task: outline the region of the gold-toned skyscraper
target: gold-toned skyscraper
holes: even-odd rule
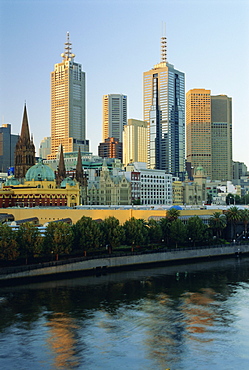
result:
[[[207,176],[214,180],[223,180],[225,181],[232,180],[232,99],[225,95],[211,96],[211,91],[203,89],[190,89],[186,95],[186,125],[187,147],[187,162],[191,163],[192,167],[196,168],[201,166],[205,169]]]
[[[89,151],[89,142],[85,138],[85,72],[83,72],[81,64],[75,63],[74,60],[75,56],[72,52],[71,42],[69,40],[69,33],[67,33],[67,40],[65,44],[65,52],[61,54],[63,62],[55,64],[54,70],[51,74],[51,152],[47,159],[55,159],[60,145],[61,143],[65,152],[76,152],[80,146],[81,151]]]
[[[133,162],[147,162],[147,122],[134,119],[128,119],[128,124],[124,126],[123,137],[123,163],[125,166]]]
[[[186,95],[186,126],[187,148],[187,162],[190,162],[193,167],[201,166],[205,169],[207,176],[211,177],[212,171],[211,144],[211,101],[210,90],[200,89],[190,89]]]

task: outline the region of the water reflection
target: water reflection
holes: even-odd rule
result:
[[[77,336],[76,334],[79,327],[73,319],[67,315],[63,313],[53,313],[49,318],[45,325],[48,329],[47,344],[50,350],[54,355],[54,362],[53,366],[56,368],[68,368],[66,369],[74,368],[79,365],[79,362],[76,348],[77,346]]]
[[[164,369],[179,370],[235,368],[246,369],[248,361],[249,321],[248,307],[249,301],[249,258],[240,260],[232,260],[176,266],[169,266],[155,269],[125,272],[98,277],[88,277],[20,286],[0,288],[0,368],[11,369],[18,360],[22,369],[128,369]]]

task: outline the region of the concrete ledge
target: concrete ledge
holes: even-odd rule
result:
[[[78,273],[93,273],[95,274],[104,270],[109,269],[125,268],[132,267],[160,263],[189,260],[204,258],[212,258],[245,254],[249,254],[249,245],[233,245],[231,246],[224,246],[199,249],[185,250],[178,249],[169,251],[143,254],[138,254],[123,256],[109,256],[105,258],[93,259],[89,259],[77,262],[61,264],[56,264],[52,266],[37,268],[33,269],[31,265],[29,270],[25,271],[9,273],[2,273],[0,268],[0,281],[5,281],[15,279],[31,279],[39,277],[43,278],[59,274]]]

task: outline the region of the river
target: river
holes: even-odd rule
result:
[[[219,370],[249,369],[249,258],[244,257],[176,266],[169,266],[96,276],[75,278],[0,288],[0,370],[77,369],[93,370],[97,369],[120,370],[126,369],[145,370],[157,369],[184,370],[206,369]]]

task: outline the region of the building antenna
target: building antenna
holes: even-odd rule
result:
[[[167,61],[167,46],[166,29],[166,23],[164,22],[162,22],[162,29],[161,46],[161,61],[162,63],[166,63]]]

